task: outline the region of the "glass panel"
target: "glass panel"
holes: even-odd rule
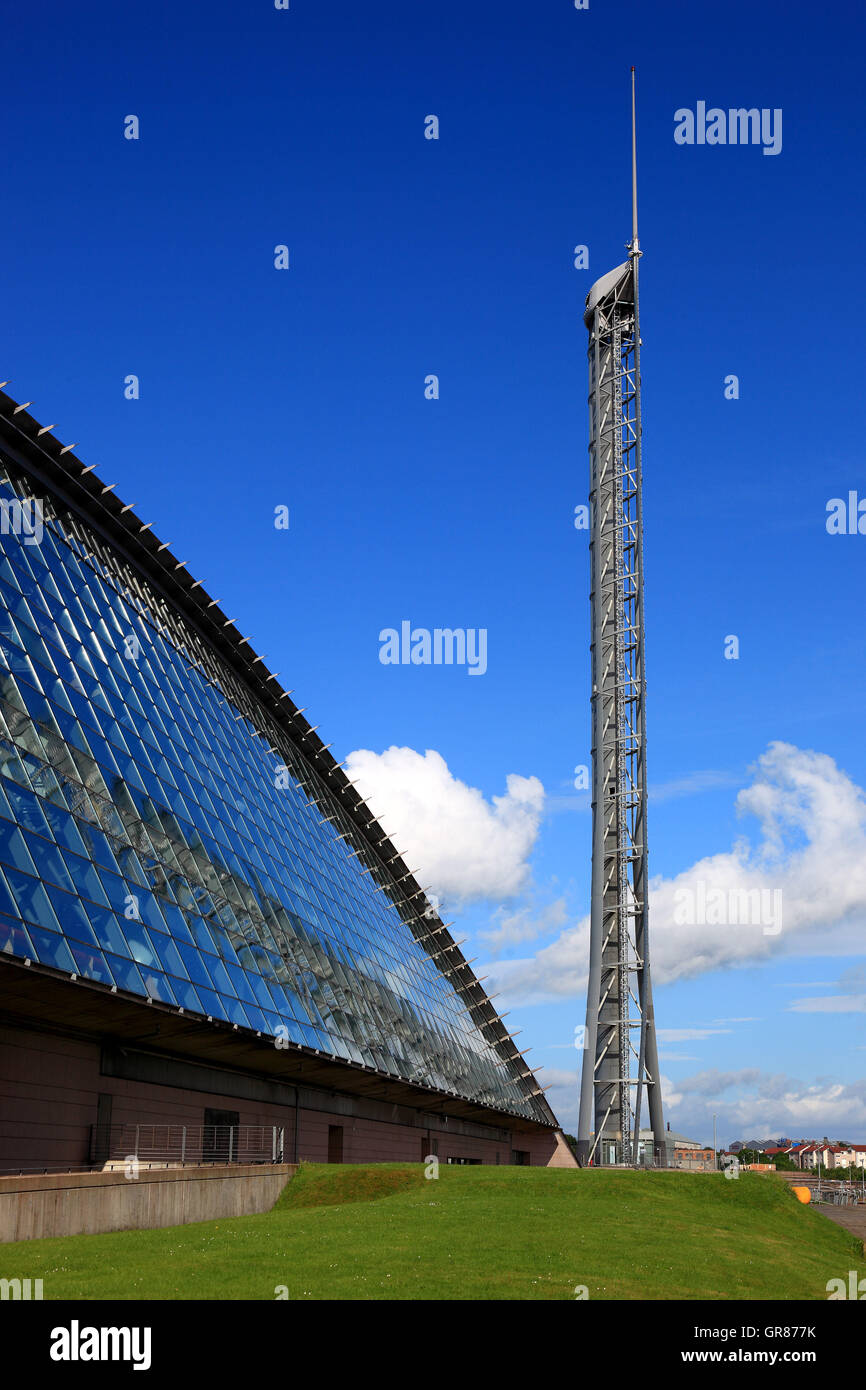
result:
[[[0,952],[5,954],[18,956],[25,959],[37,959],[36,951],[31,943],[27,932],[21,923],[5,917],[0,917]]]
[[[294,1041],[440,1087],[520,1114],[547,1118],[517,1076],[474,1027],[451,980],[441,973],[387,894],[378,890],[336,799],[326,814],[309,803],[307,762],[287,744],[277,757],[253,724],[250,699],[174,613],[154,616],[123,574],[119,558],[106,568],[64,529],[63,518],[49,522],[42,547],[25,546],[14,536],[0,537],[0,821],[0,915],[0,951],[23,952],[96,981],[265,1032],[284,1027]],[[141,645],[137,661],[127,659],[123,639],[134,631]],[[286,786],[276,784],[275,764],[289,767]],[[32,933],[12,920],[19,913],[34,925]],[[28,495],[10,471],[11,488]]]
[[[31,925],[28,930],[35,949],[38,960],[44,964],[73,973],[78,973],[75,962],[69,946],[61,936]]]
[[[146,990],[142,978],[136,966],[130,961],[106,954],[106,960],[118,987],[135,994],[146,995]]]
[[[78,974],[86,978],[95,980],[112,986],[115,982],[105,959],[99,951],[77,946],[73,943],[70,943]]]
[[[82,901],[76,896],[47,884],[47,891],[64,935],[75,940],[98,946],[100,943],[92,927]]]

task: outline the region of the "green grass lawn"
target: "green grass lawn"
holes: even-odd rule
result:
[[[866,1275],[862,1246],[842,1229],[799,1203],[782,1180],[746,1172],[732,1182],[721,1175],[501,1167],[440,1167],[438,1180],[425,1179],[422,1165],[333,1166],[304,1164],[268,1214],[169,1228],[42,1240],[0,1246],[0,1277],[43,1278],[45,1299],[275,1299],[277,1286],[286,1286],[290,1300],[365,1299],[574,1299],[577,1286],[585,1286],[591,1299],[825,1299],[828,1278]]]

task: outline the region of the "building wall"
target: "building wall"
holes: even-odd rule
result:
[[[503,1165],[521,1161],[535,1165],[574,1166],[574,1160],[563,1138],[554,1131],[528,1134],[423,1113],[406,1106],[297,1087],[290,1085],[201,1069],[197,1087],[157,1083],[135,1077],[135,1060],[123,1049],[115,1049],[131,1075],[106,1074],[106,1055],[98,1043],[0,1025],[0,1170],[16,1166],[58,1168],[89,1163],[91,1128],[97,1121],[99,1096],[111,1096],[111,1125],[171,1124],[195,1129],[203,1125],[205,1109],[236,1111],[239,1125],[283,1128],[285,1161],[328,1162],[330,1127],[342,1129],[342,1162],[420,1162],[432,1152],[440,1159],[471,1159]],[[169,1075],[173,1064],[144,1058],[139,1072],[165,1066]],[[190,1075],[189,1065],[180,1063],[180,1075]],[[298,1139],[295,1145],[295,1113],[298,1117]]]
[[[248,1166],[244,1165],[152,1171],[143,1168],[133,1182],[122,1171],[14,1177],[0,1175],[0,1243],[22,1240],[140,1228],[153,1228],[262,1213],[271,1209],[286,1183],[297,1170],[293,1164]]]
[[[706,1164],[713,1165],[714,1153],[713,1148],[707,1148],[676,1146],[673,1157],[675,1163],[686,1162],[693,1164]]]
[[[533,1166],[546,1166],[560,1168],[572,1168],[577,1166],[573,1152],[567,1143],[561,1131],[556,1131],[551,1134],[528,1136],[525,1143],[531,1155],[530,1161]]]

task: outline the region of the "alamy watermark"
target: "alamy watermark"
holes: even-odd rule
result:
[[[41,545],[44,532],[42,499],[31,497],[20,499],[0,498],[0,534],[5,535],[12,534],[23,537],[25,545]]]
[[[825,525],[827,533],[831,535],[866,535],[866,498],[860,498],[856,490],[849,490],[847,498],[830,498],[825,505],[827,514]]]
[[[379,661],[384,665],[458,665],[468,667],[468,675],[483,675],[487,669],[487,629],[437,629],[413,628],[410,621],[403,620],[399,630],[390,627],[379,632]]]
[[[856,1270],[848,1270],[847,1288],[844,1278],[831,1278],[825,1286],[828,1294],[828,1301],[852,1300],[857,1301],[866,1301],[866,1278],[859,1279]]]
[[[43,1299],[43,1279],[1,1278],[0,1283],[0,1301],[26,1301]]]
[[[764,155],[778,155],[782,149],[782,108],[732,108],[707,107],[706,101],[698,100],[694,111],[689,108],[679,108],[674,114],[674,141],[681,145],[758,145],[762,145]]]
[[[81,1361],[118,1361],[131,1362],[133,1371],[147,1370],[151,1367],[152,1344],[152,1331],[150,1327],[83,1326],[74,1318],[68,1327],[58,1326],[51,1330],[50,1359],[58,1362]]]
[[[694,888],[680,888],[675,891],[674,923],[683,926],[760,926],[765,936],[776,936],[782,931],[782,890],[778,888],[731,889],[709,888],[704,880],[698,880]]]

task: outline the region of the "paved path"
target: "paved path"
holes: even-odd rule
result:
[[[866,1245],[866,1205],[862,1204],[847,1207],[837,1206],[825,1203],[814,1203],[814,1209],[849,1231],[857,1238]]]
[[[862,1242],[866,1249],[866,1204],[858,1203],[852,1206],[837,1206],[833,1204],[812,1201],[812,1209],[822,1214],[847,1230]],[[817,1178],[812,1174],[783,1172],[779,1175],[793,1185],[808,1186],[814,1194]]]

